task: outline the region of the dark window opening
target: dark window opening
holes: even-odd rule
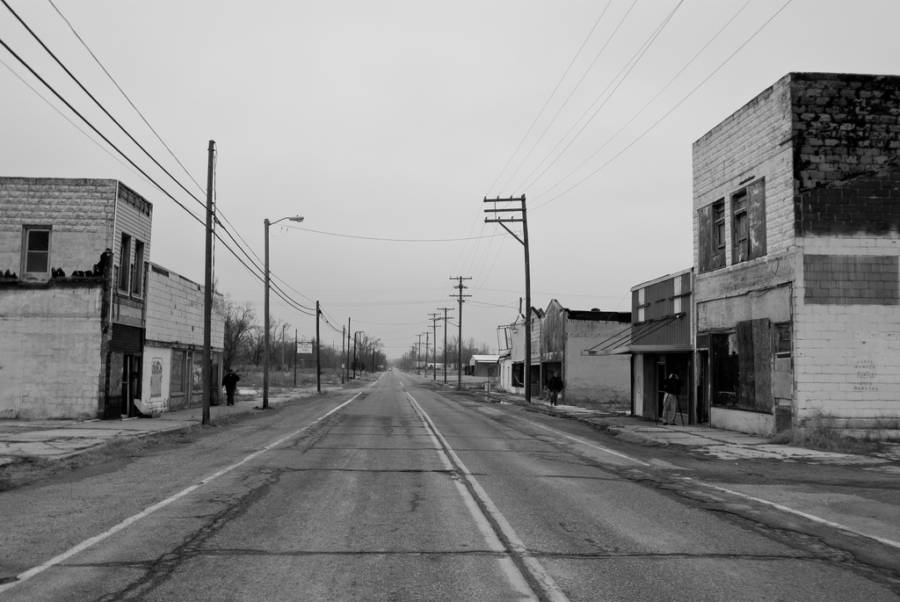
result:
[[[721,199],[713,203],[712,210],[714,227],[713,225],[714,244],[716,249],[725,249],[725,218],[724,199]]]
[[[511,376],[512,386],[517,387],[524,387],[524,363],[513,363],[512,367]]]
[[[51,230],[49,226],[26,226],[23,231],[23,248],[24,254],[22,271],[24,275],[39,276],[49,275],[50,269],[50,236]]]
[[[121,237],[119,260],[118,287],[120,290],[129,291],[130,273],[129,269],[131,260],[130,252],[131,246],[131,237],[127,234],[123,233]]]
[[[170,390],[172,394],[183,394],[185,390],[184,370],[186,361],[184,351],[173,350],[172,354],[170,376]]]
[[[140,296],[142,291],[143,278],[144,250],[144,242],[137,240],[135,242],[135,252],[134,263],[132,267],[132,281],[131,292],[135,295]]]
[[[724,334],[713,334],[709,336],[711,357],[712,393],[712,405],[722,407],[740,407],[739,385],[740,367],[736,332]]]

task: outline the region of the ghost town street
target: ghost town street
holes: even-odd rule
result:
[[[310,397],[213,427],[195,430],[193,436],[131,456],[86,467],[0,492],[0,510],[4,516],[1,599],[18,600],[520,600],[729,600],[762,599],[823,600],[896,600],[900,592],[900,549],[894,547],[897,505],[896,463],[846,466],[764,460],[728,461],[626,442],[581,422],[531,411],[514,404],[489,404],[475,394],[462,394],[401,372],[387,372],[363,388]],[[821,512],[789,512],[804,496],[758,504],[783,479],[797,485],[801,474],[810,499],[838,498],[860,510],[860,521],[840,529]]]

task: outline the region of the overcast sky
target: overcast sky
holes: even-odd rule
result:
[[[789,71],[814,71],[898,74],[900,3],[895,0],[795,0],[766,25],[786,0],[404,1],[253,2],[90,0],[52,0],[199,183],[205,188],[208,140],[217,141],[217,207],[256,255],[263,256],[263,222],[301,213],[305,222],[271,228],[271,270],[288,293],[305,306],[317,299],[338,328],[352,316],[352,326],[384,341],[388,356],[397,357],[431,327],[427,315],[442,306],[456,307],[450,276],[471,276],[463,317],[464,337],[497,348],[496,327],[514,320],[524,289],[523,247],[495,224],[484,224],[482,197],[527,195],[534,306],[545,307],[553,297],[572,309],[629,310],[629,289],[635,284],[691,266],[691,143]],[[151,260],[198,282],[203,282],[203,229],[159,189],[60,116],[78,121],[4,50],[0,49],[0,170],[7,176],[117,178],[154,204]],[[199,198],[204,197],[110,82],[48,0],[7,0],[26,22],[145,147]],[[201,206],[156,168],[81,93],[5,9],[0,6],[0,36],[180,202],[201,216]],[[262,314],[263,286],[220,245],[215,253],[218,288],[236,302],[251,302]],[[314,319],[293,310],[273,295],[272,314],[298,328],[301,338],[314,335]],[[340,344],[340,335],[323,325],[322,342]],[[13,73],[51,99],[50,106]]]

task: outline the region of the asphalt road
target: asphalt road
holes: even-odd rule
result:
[[[0,494],[3,541],[0,575],[12,580],[0,586],[0,599],[21,600],[771,600],[898,600],[897,583],[812,538],[765,526],[708,497],[684,495],[653,475],[665,472],[666,464],[611,448],[587,426],[535,414],[526,415],[418,386],[407,375],[388,373],[362,391],[305,400],[150,451]]]

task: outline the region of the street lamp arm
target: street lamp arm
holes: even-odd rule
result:
[[[267,226],[273,225],[285,220],[293,221],[298,223],[304,221],[304,217],[299,215],[294,216],[288,216],[280,218],[274,221],[271,221],[267,219],[264,220]]]

